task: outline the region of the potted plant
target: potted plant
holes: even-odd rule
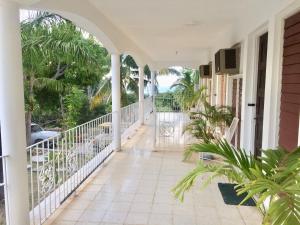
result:
[[[185,156],[188,157],[193,152],[201,153],[199,152],[211,153],[217,155],[221,158],[220,162],[212,164],[207,164],[201,160],[198,164],[197,167],[180,181],[173,190],[175,196],[181,200],[184,200],[184,193],[190,189],[194,184],[196,179],[204,173],[211,174],[203,184],[205,186],[213,179],[220,176],[226,176],[229,182],[237,183],[236,189],[238,194],[246,194],[244,201],[251,198],[255,198],[258,209],[263,213],[263,225],[292,225],[300,224],[300,148],[295,149],[294,151],[290,152],[282,148],[272,149],[262,151],[262,157],[256,159],[252,154],[248,155],[245,150],[233,147],[225,140],[216,140],[209,143],[192,144],[186,151]]]

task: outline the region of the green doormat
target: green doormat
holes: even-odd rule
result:
[[[225,204],[232,205],[239,205],[247,195],[246,193],[245,193],[241,195],[237,195],[236,190],[233,188],[238,184],[222,183],[218,183],[218,186],[224,200]],[[255,201],[251,198],[242,204],[244,206],[256,206]]]

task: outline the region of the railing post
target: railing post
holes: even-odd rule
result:
[[[7,209],[7,224],[14,225],[29,225],[29,200],[27,168],[26,141],[25,122],[24,97],[22,63],[21,38],[20,32],[19,9],[19,5],[12,1],[0,0],[0,104],[1,102],[0,113],[2,144],[3,155],[8,155],[6,162],[6,172],[4,175],[7,187],[6,199]]]
[[[144,68],[145,67],[141,66],[139,68],[139,120],[141,125],[145,124],[144,123]]]
[[[152,106],[153,122],[153,148],[155,148],[156,144],[156,128],[157,130],[156,123],[156,114],[155,101],[156,89],[155,91],[156,87],[155,83],[156,75],[156,71],[152,70],[151,73],[151,90]]]
[[[112,116],[113,136],[113,148],[116,152],[117,151],[121,149],[121,100],[120,71],[120,55],[118,54],[112,54],[111,57],[111,63],[112,83]]]
[[[152,106],[152,110],[154,113],[154,109],[155,95],[155,82],[156,72],[152,70],[151,73],[151,90]]]

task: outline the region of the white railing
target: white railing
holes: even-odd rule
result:
[[[122,139],[125,140],[132,135],[132,134],[136,128],[140,125],[139,122],[139,103],[137,102],[122,108],[121,111],[121,131]],[[145,120],[149,119],[150,116],[152,111],[152,98],[146,98],[144,101],[144,116]]]
[[[27,147],[30,198],[30,212],[31,224],[41,224],[67,199],[90,174],[110,156],[113,151],[112,146],[112,113],[106,115],[71,129],[63,132],[59,135]]]
[[[113,129],[112,122],[113,112],[63,132],[56,136],[42,141],[26,148],[27,154],[27,162],[30,202],[30,224],[35,225],[42,224],[48,217],[52,215],[59,206],[70,196],[74,193],[77,189],[89,176],[93,171],[103,164],[103,163],[113,152],[112,142],[113,140]],[[135,103],[121,108],[121,131],[122,137],[127,135],[138,126],[139,103]],[[151,97],[144,100],[144,108],[145,118],[148,119],[153,109],[153,105]],[[6,160],[7,156],[0,156],[3,164],[3,174],[6,174]],[[5,192],[7,187],[5,180],[0,181],[0,188],[4,188]],[[9,218],[8,205],[5,203],[6,213],[6,217]],[[10,224],[8,220],[6,224]]]
[[[149,97],[145,99],[144,102],[144,118],[147,119],[148,119],[150,115],[153,111],[153,106],[154,106],[153,102],[153,98],[151,97]]]
[[[139,119],[138,117],[139,115],[138,110],[139,112],[139,103],[137,102],[122,108],[121,111],[121,134],[125,134],[123,133],[130,127],[136,123]]]
[[[192,143],[193,141],[192,137],[189,133],[185,132],[186,126],[190,122],[190,118],[188,112],[184,111],[181,106],[176,99],[168,97],[161,97],[157,96],[155,99],[155,146],[159,149],[178,150],[183,148],[187,145]]]
[[[31,225],[42,224],[71,194],[75,192],[82,182],[113,153],[112,143],[113,139],[112,115],[111,113],[71,129],[63,132],[59,135],[27,147],[29,181],[30,193],[30,210]],[[138,119],[139,103],[135,103],[121,108],[121,133],[123,137],[133,127],[137,125]],[[151,99],[145,99],[145,115],[150,115],[150,107]]]
[[[8,176],[5,176],[7,170],[6,161],[8,156],[0,156],[0,160],[2,165],[2,179],[0,182],[0,187],[2,194],[4,194],[5,195],[0,197],[4,197],[4,201],[5,209],[3,207],[3,201],[0,206],[1,207],[0,212],[1,217],[0,220],[0,224],[10,224],[9,218],[9,212],[8,201],[5,200],[9,199],[7,197],[7,182],[6,177]]]
[[[182,112],[183,110],[178,102],[174,98],[170,97],[164,97],[156,96],[155,99],[155,104],[156,112]]]

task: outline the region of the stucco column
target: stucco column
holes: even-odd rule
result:
[[[156,117],[155,102],[156,89],[155,91],[155,80],[157,72],[155,71],[151,71],[151,89],[152,105],[153,119],[152,124],[153,122],[153,134],[152,132],[153,138],[153,149],[155,149],[156,143],[156,119],[157,121]]]
[[[156,89],[155,85],[156,71],[153,71],[152,69],[151,74],[151,89],[150,94],[152,98],[152,111],[154,111],[155,97],[155,90],[156,92],[155,88]]]
[[[154,97],[155,95],[155,80],[156,72],[152,70],[151,73],[151,94],[150,92],[151,97]]]
[[[22,58],[20,34],[19,9],[18,4],[12,1],[0,0],[0,117],[1,125],[2,147],[3,155],[7,156],[6,163],[7,170],[4,176],[7,183],[6,204],[9,218],[8,219],[10,225],[29,225],[29,198],[28,185],[27,168],[26,141],[25,121],[24,100],[23,78],[22,65]]]
[[[144,123],[144,68],[145,67],[141,66],[139,68],[139,121],[142,126]]]
[[[116,152],[117,151],[121,149],[121,93],[120,66],[120,55],[118,54],[112,54],[111,57],[111,64],[112,84],[112,116],[113,136],[113,148]]]

